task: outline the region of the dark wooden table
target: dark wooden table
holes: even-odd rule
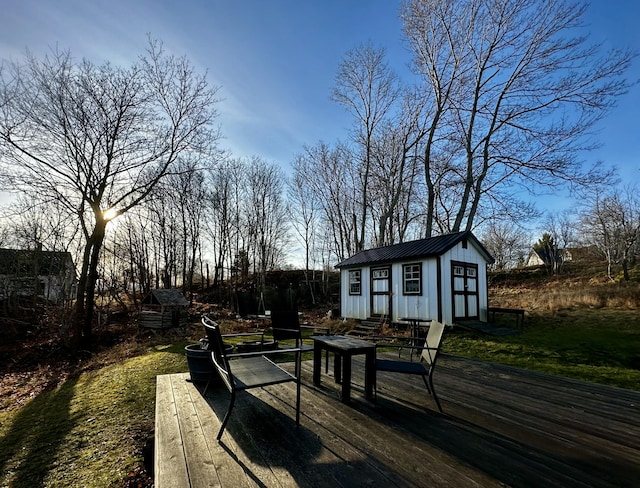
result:
[[[337,382],[341,382],[341,400],[345,403],[350,402],[351,390],[352,356],[361,354],[365,354],[365,396],[369,399],[373,399],[373,381],[375,373],[375,355],[376,347],[374,343],[360,339],[338,335],[332,336],[313,336],[314,346],[313,373],[313,381],[315,385],[319,386],[321,382],[321,367],[322,351],[325,350],[336,354],[334,373]]]

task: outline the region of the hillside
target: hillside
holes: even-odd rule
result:
[[[529,313],[544,312],[554,312],[582,307],[593,308],[601,308],[605,307],[624,310],[634,310],[640,308],[640,264],[631,271],[632,280],[628,282],[618,281],[613,283],[606,275],[606,263],[595,261],[583,263],[566,263],[560,275],[549,275],[542,266],[502,272],[489,273],[489,300],[491,306],[523,308]]]

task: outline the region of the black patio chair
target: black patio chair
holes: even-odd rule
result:
[[[280,344],[292,340],[296,347],[302,347],[301,327],[298,312],[294,310],[270,310],[271,328],[274,340]]]
[[[225,349],[219,325],[204,315],[202,319],[211,350],[211,359],[224,384],[231,395],[231,400],[227,411],[223,419],[216,439],[220,440],[228,422],[236,400],[237,392],[289,382],[296,382],[296,426],[299,426],[300,412],[300,370],[301,352],[299,347],[244,353],[228,354]],[[295,373],[293,374],[286,370],[269,358],[277,354],[293,354],[295,358]],[[209,382],[205,390],[205,395],[208,388]]]
[[[302,330],[310,330],[312,335],[330,335],[330,329],[327,327],[312,325],[304,325],[300,323],[300,313],[294,310],[281,310],[275,309],[270,311],[271,322],[272,326],[272,332],[274,339],[277,343],[286,343],[286,341],[294,341],[296,347],[300,347],[303,352],[309,352],[314,350],[313,344],[304,344],[302,337]],[[327,357],[325,367],[325,372],[328,368],[328,360],[329,352],[327,351]]]
[[[376,375],[374,378],[374,389],[377,399],[377,372],[382,371],[401,374],[406,374],[417,375],[422,377],[428,392],[432,395],[440,412],[442,412],[442,408],[433,385],[433,375],[437,359],[439,355],[445,327],[444,324],[437,321],[431,321],[424,346],[403,345],[376,343],[377,348],[398,347],[422,350],[419,362],[415,362],[403,360],[377,359],[375,363]]]

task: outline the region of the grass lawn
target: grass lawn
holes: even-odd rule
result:
[[[145,443],[153,431],[155,410],[155,376],[160,374],[186,371],[184,344],[151,347],[143,354],[103,368],[84,372],[77,377],[66,380],[55,389],[42,393],[18,409],[6,409],[0,412],[0,486],[17,488],[48,487],[94,487],[149,486],[139,483]]]
[[[446,335],[443,347],[444,352],[461,356],[495,362],[588,381],[640,391],[640,318],[637,310],[599,309],[580,308],[578,309],[532,315],[527,318],[526,325],[521,334],[508,336],[490,336],[467,332],[458,332]]]

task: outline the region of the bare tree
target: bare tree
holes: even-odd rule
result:
[[[358,165],[354,163],[352,153],[346,146],[339,144],[333,148],[320,141],[317,145],[305,148],[305,153],[299,156],[294,167],[294,178],[300,178],[310,189],[321,207],[321,225],[327,230],[329,243],[327,246],[332,254],[339,260],[345,259],[354,253],[358,247],[355,237],[358,233],[358,219],[357,215],[361,207],[362,187],[359,183],[358,174]]]
[[[557,213],[549,213],[546,218],[545,229],[552,237],[557,246],[560,257],[557,263],[555,273],[561,273],[564,265],[570,253],[570,248],[576,245],[577,241],[577,230],[578,223],[575,217],[576,213],[572,210],[567,210]]]
[[[637,187],[626,187],[622,190],[615,189],[605,193],[597,192],[594,196],[591,206],[583,212],[582,217],[583,233],[588,242],[596,246],[607,259],[607,272],[610,279],[614,281],[613,264],[619,264],[622,268],[624,280],[629,281],[629,267],[635,259],[634,252],[640,239],[640,200]]]
[[[19,195],[4,210],[4,220],[7,237],[5,244],[19,250],[30,250],[33,254],[30,281],[27,288],[33,290],[32,298],[35,304],[41,297],[55,305],[62,314],[59,318],[64,327],[68,326],[69,312],[71,305],[70,297],[73,291],[75,274],[62,265],[68,255],[77,256],[78,250],[75,239],[79,232],[78,223],[69,220],[69,214],[56,201],[44,201],[39,194]],[[40,281],[44,275],[49,285],[45,285]],[[49,286],[52,281],[57,283],[56,287]]]
[[[423,187],[418,179],[422,177],[419,162],[418,151],[420,142],[426,134],[423,124],[424,99],[418,97],[413,91],[409,90],[404,93],[403,102],[395,119],[385,120],[381,125],[381,129],[372,142],[371,182],[369,186],[371,212],[373,217],[373,244],[377,246],[388,245],[404,241],[410,231],[410,226],[416,223],[423,210],[420,206],[424,197]]]
[[[288,182],[289,217],[293,228],[296,232],[304,250],[304,271],[306,284],[310,291],[313,304],[315,300],[313,287],[310,283],[310,271],[315,272],[315,264],[316,248],[319,239],[318,230],[320,204],[317,199],[317,195],[313,191],[311,186],[307,184],[307,176],[310,170],[306,165],[306,160],[299,155],[293,163],[294,174]]]
[[[68,251],[75,255],[77,250],[73,245],[80,231],[78,224],[72,217],[64,206],[59,201],[44,200],[41,195],[30,193],[20,195],[8,205],[5,211],[5,218],[6,224],[11,230],[13,245],[19,248],[30,249],[40,246],[47,250],[56,251]]]
[[[174,173],[169,175],[158,185],[161,190],[161,196],[164,204],[172,207],[172,212],[177,217],[172,224],[176,226],[176,246],[179,250],[176,263],[180,270],[181,285],[184,292],[189,292],[191,298],[195,271],[198,267],[199,254],[201,247],[201,227],[204,223],[204,212],[206,205],[205,176],[204,166],[208,164],[206,158],[180,158],[175,165]]]
[[[127,68],[117,67],[108,63],[98,66],[87,60],[75,62],[69,52],[54,52],[40,60],[28,52],[22,63],[12,63],[5,66],[0,79],[0,139],[5,153],[5,176],[14,188],[34,190],[60,202],[79,219],[85,242],[80,272],[74,324],[71,340],[72,349],[77,350],[81,343],[91,346],[94,299],[100,256],[108,222],[143,202],[162,178],[172,172],[174,163],[184,153],[202,151],[213,143],[216,135],[209,126],[213,120],[216,88],[211,88],[204,77],[196,74],[187,59],[166,54],[159,42],[150,41],[147,54]]]
[[[493,265],[493,269],[500,271],[508,269],[512,269],[522,265],[524,262],[526,254],[530,248],[530,244],[527,234],[523,229],[512,223],[506,222],[492,221],[483,231],[481,235],[481,241],[485,247],[491,254],[495,260]]]
[[[353,115],[355,119],[354,125],[355,141],[361,151],[361,164],[358,170],[361,186],[359,211],[352,216],[357,222],[353,229],[356,252],[364,249],[369,210],[369,192],[372,167],[374,140],[399,97],[397,78],[385,61],[385,53],[383,49],[376,49],[370,44],[365,44],[349,51],[340,65],[332,98],[347,108]]]
[[[214,168],[208,172],[207,210],[206,214],[208,251],[213,255],[214,275],[214,286],[226,279],[225,270],[231,270],[233,259],[239,252],[240,228],[242,201],[241,191],[245,188],[241,181],[244,174],[244,167],[242,160],[227,158]]]
[[[149,243],[153,241],[153,234],[149,229],[154,225],[147,214],[147,209],[140,207],[133,211],[131,211],[126,214],[119,223],[126,235],[128,264],[128,275],[130,279],[133,300],[134,306],[137,306],[138,294],[145,295],[151,291],[153,274],[153,257],[151,251],[153,246]]]
[[[6,247],[10,241],[10,233],[9,228],[5,220],[4,222],[0,222],[0,247]]]
[[[284,178],[279,167],[273,164],[269,164],[259,158],[254,158],[246,163],[248,196],[245,210],[250,247],[249,251],[263,291],[266,283],[266,272],[273,269],[281,263],[288,245],[288,223],[284,197]]]
[[[426,216],[441,214],[451,219],[450,230],[471,229],[487,197],[495,203],[510,202],[533,183],[553,187],[566,184],[583,185],[603,181],[597,167],[584,172],[579,158],[582,150],[593,146],[585,136],[630,85],[622,77],[633,57],[632,52],[616,50],[604,54],[600,45],[587,45],[587,38],[576,35],[586,6],[571,1],[495,0],[411,0],[405,4],[402,15],[406,34],[414,54],[416,72],[422,76],[428,105],[427,137],[423,139],[425,178],[428,194]],[[447,206],[438,211],[437,205]]]
[[[179,208],[167,194],[168,188],[158,183],[151,194],[147,204],[149,208],[149,219],[153,224],[151,231],[151,237],[154,248],[153,252],[154,258],[156,288],[171,288],[177,286],[180,263],[183,257],[182,253],[183,249],[180,227],[180,213]]]

